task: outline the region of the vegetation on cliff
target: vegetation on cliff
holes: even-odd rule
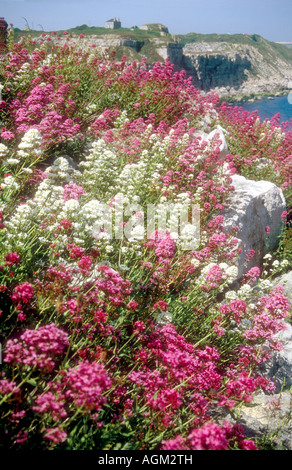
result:
[[[232,173],[244,172],[246,160],[250,172],[266,148],[266,175],[286,190],[291,187],[291,132],[283,133],[277,122],[261,123],[256,116],[244,115],[244,133],[239,129],[243,118],[222,106],[214,92],[203,97],[183,72],[176,72],[168,60],[148,68],[145,60],[138,62],[116,61],[93,46],[84,51],[80,46],[84,38],[81,32],[77,44],[58,45],[45,33],[40,43],[30,38],[15,44],[1,64],[0,223],[0,321],[3,356],[0,383],[0,447],[10,449],[196,450],[251,449],[260,448],[256,440],[245,437],[243,429],[235,422],[220,420],[221,413],[232,413],[235,418],[243,403],[252,403],[254,394],[260,391],[273,392],[273,383],[261,375],[259,369],[272,351],[281,347],[275,335],[284,328],[284,320],[290,317],[290,306],[281,287],[272,288],[271,277],[289,267],[289,254],[280,252],[277,259],[266,258],[264,267],[249,267],[254,254],[251,250],[246,259],[246,271],[238,292],[231,288],[238,272],[234,261],[241,250],[236,237],[237,227],[225,231],[222,211],[232,188]],[[172,229],[174,210],[195,205],[200,208],[200,238],[195,248],[186,249],[184,244],[194,237],[189,223],[179,235]],[[220,156],[220,141],[216,137],[208,144],[195,132],[201,129],[202,121],[212,126],[225,122],[233,154]],[[151,204],[163,212],[166,206],[171,209],[164,230],[146,233],[140,222]],[[126,208],[122,223],[119,215],[123,202]],[[109,220],[115,221],[113,237],[109,227]],[[282,213],[284,226],[288,214]]]

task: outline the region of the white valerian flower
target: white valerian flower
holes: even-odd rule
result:
[[[239,290],[237,292],[239,298],[243,300],[246,299],[247,299],[251,296],[250,295],[252,288],[249,284],[243,284]]]
[[[44,173],[46,174],[47,178],[50,182],[51,186],[53,184],[57,184],[62,183],[60,184],[69,183],[71,180],[71,175],[73,171],[73,170],[67,159],[67,158],[61,156],[57,158],[56,159],[52,165],[52,166],[47,168]]]
[[[45,237],[41,236],[39,237],[38,238],[38,239],[42,244],[49,243],[49,239],[48,241]]]
[[[4,162],[10,166],[15,166],[19,164],[20,162],[20,160],[18,159],[12,158],[10,158],[8,159]]]
[[[3,182],[1,183],[1,187],[4,189],[15,189],[15,190],[19,189],[20,186],[19,185],[16,181],[14,176],[10,175],[9,176],[5,176]]]
[[[200,266],[200,261],[198,259],[194,258],[191,260],[191,264],[196,267]]]
[[[225,271],[228,277],[227,283],[228,281],[229,285],[231,283],[235,280],[237,279],[238,274],[238,270],[237,266],[229,266],[223,271]],[[222,263],[221,263],[219,265],[222,269]]]
[[[225,298],[229,301],[236,300],[237,298],[238,297],[236,292],[234,291],[228,291],[227,293],[226,291]]]
[[[17,81],[22,80],[24,75],[27,75],[30,67],[30,63],[29,62],[25,62],[20,68],[17,72],[14,77],[14,81]]]
[[[283,259],[285,260],[282,260],[280,264],[283,268],[288,266],[289,265],[289,261],[287,259]]]
[[[67,199],[69,200],[65,201],[64,208],[65,211],[70,211],[75,212],[79,210],[80,206],[78,200],[72,199]]]
[[[8,153],[8,149],[4,144],[0,143],[0,158],[5,158]]]
[[[181,230],[181,232],[178,241],[178,245],[184,250],[191,250],[196,249],[199,245],[200,239],[200,235],[199,228],[195,225],[197,224],[193,224],[187,223]]]
[[[168,311],[164,312],[163,311],[159,313],[156,320],[156,323],[161,326],[168,324],[172,322],[172,316]]]
[[[267,290],[271,288],[272,286],[272,282],[267,279],[260,279],[258,285],[258,287],[264,290]]]
[[[84,239],[80,237],[80,238],[76,236],[74,236],[74,242],[78,245],[83,246],[85,244],[85,240]]]
[[[36,156],[40,153],[40,149],[42,144],[42,138],[41,134],[37,129],[31,128],[26,132],[22,138],[20,143],[18,146],[17,156],[22,159],[26,159],[28,157]]]
[[[160,138],[159,137],[158,135],[154,133],[155,134],[151,134],[149,138],[149,142],[151,143],[158,142],[156,141]]]
[[[103,139],[96,140],[98,141],[93,142],[90,150],[84,161],[79,164],[80,168],[84,170],[82,178],[83,180],[82,186],[93,194],[100,198],[108,199],[112,195],[112,191],[110,188],[116,187],[115,181],[117,177],[117,173],[119,168],[119,161],[116,154],[108,148],[108,146]]]
[[[128,229],[128,225],[127,224],[124,228],[124,232],[127,238],[130,243],[134,241],[141,240],[143,240],[145,236],[145,232],[144,225],[141,223],[138,224],[133,227],[131,226],[131,222]]]

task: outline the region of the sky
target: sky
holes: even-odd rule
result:
[[[13,23],[14,27],[24,29],[28,24],[31,29],[50,31],[67,29],[84,24],[91,26],[105,26],[106,21],[114,17],[119,17],[123,27],[140,26],[147,23],[161,23],[168,27],[170,34],[186,34],[190,32],[203,33],[258,34],[269,40],[277,42],[292,42],[292,0],[145,0],[5,0],[0,0],[0,16],[5,18],[8,23]]]

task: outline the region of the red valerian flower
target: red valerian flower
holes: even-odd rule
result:
[[[58,328],[53,324],[46,325],[36,330],[25,330],[19,339],[8,340],[6,345],[5,352],[4,361],[8,363],[18,363],[25,366],[35,367],[43,372],[50,372],[54,369],[56,360],[62,355],[69,345],[68,335],[62,330]]]
[[[32,299],[34,294],[34,290],[32,284],[28,282],[26,282],[22,284],[17,285],[15,289],[11,296],[12,301],[18,303],[30,303]]]
[[[19,264],[20,260],[20,254],[19,256],[16,252],[12,252],[5,256],[5,265],[8,266],[16,264]]]

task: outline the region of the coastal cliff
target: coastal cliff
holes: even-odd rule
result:
[[[258,36],[251,40],[251,44],[232,41],[232,35],[229,42],[221,41],[198,41],[186,44],[183,48],[183,67],[193,78],[194,84],[200,89],[207,91],[214,90],[222,97],[255,96],[265,94],[275,94],[287,90],[292,79],[292,69],[289,55],[285,56],[286,51],[279,47],[275,43],[271,43]]]
[[[236,34],[237,35],[201,34],[193,33],[175,36],[169,33],[166,27],[163,31],[153,25],[143,25],[143,27],[121,28],[113,31],[103,28],[82,26],[65,32],[58,32],[54,39],[62,46],[65,42],[74,43],[83,35],[82,47],[94,45],[102,51],[114,52],[118,61],[125,55],[129,62],[135,60],[139,61],[145,56],[150,67],[156,62],[168,59],[174,64],[176,70],[185,70],[188,76],[192,77],[194,85],[199,89],[206,92],[213,90],[222,98],[232,100],[259,97],[266,94],[276,95],[284,92],[291,88],[292,80],[292,49],[282,44],[269,41],[258,35]],[[20,40],[21,36],[29,34],[35,37],[37,41],[42,42],[46,40],[45,33],[17,31],[17,39]]]

